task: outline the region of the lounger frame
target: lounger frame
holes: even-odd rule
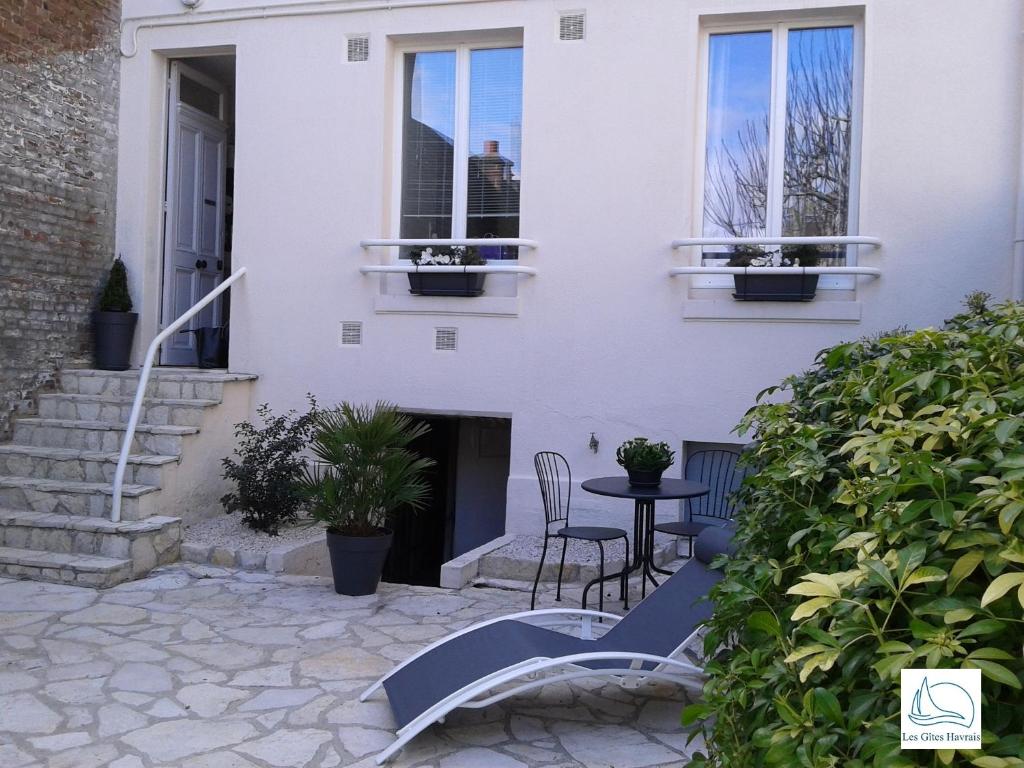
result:
[[[702,632],[697,628],[667,657],[648,654],[619,651],[580,653],[559,657],[535,657],[496,671],[457,690],[422,713],[396,732],[396,740],[375,757],[378,766],[388,760],[418,734],[435,722],[442,722],[448,713],[457,708],[482,708],[551,683],[587,677],[610,677],[623,686],[634,687],[648,680],[660,680],[680,685],[695,684],[694,677],[703,678],[703,670],[693,663],[677,658]],[[360,700],[364,701],[382,687],[385,681],[402,668],[439,646],[457,637],[496,623],[515,620],[545,627],[570,625],[577,628],[581,639],[595,639],[595,631],[604,632],[622,618],[613,614],[579,609],[542,609],[513,614],[480,622],[448,635],[410,657],[376,681],[361,694]],[[580,665],[594,661],[616,661],[629,662],[621,667],[594,669]],[[653,669],[643,669],[642,664],[654,664]],[[578,622],[571,621],[569,617],[578,617]],[[597,619],[609,621],[598,624]]]

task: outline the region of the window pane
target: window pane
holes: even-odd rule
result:
[[[402,184],[400,238],[451,238],[452,228],[453,169],[455,118],[455,51],[408,53],[404,58],[404,114],[402,160]]]
[[[488,237],[511,238],[519,236],[522,93],[522,48],[472,50],[470,61],[470,97],[467,222],[467,238]],[[481,249],[481,256],[489,259],[516,258],[518,249],[505,247],[485,247]]]
[[[848,233],[848,216],[852,109],[853,28],[847,27],[790,30],[788,37],[787,91],[782,235],[811,236],[844,235]],[[837,249],[836,256],[841,256],[844,249]]]
[[[768,141],[771,95],[772,37],[770,31],[710,35],[709,48],[706,159],[703,232],[706,237],[754,236],[766,234],[766,202],[768,186]]]

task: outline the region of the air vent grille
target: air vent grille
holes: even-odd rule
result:
[[[559,17],[559,40],[564,41],[579,41],[585,39],[585,13],[582,11],[562,12]]]
[[[360,346],[362,342],[362,323],[357,321],[343,321],[341,324],[340,337],[340,346]]]
[[[354,35],[347,38],[347,60],[351,63],[368,61],[369,56],[369,37],[365,35]]]
[[[458,329],[453,327],[439,327],[435,329],[435,351],[443,351],[452,352],[457,351]]]

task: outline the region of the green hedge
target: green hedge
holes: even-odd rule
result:
[[[751,454],[760,469],[739,491],[744,508],[736,534],[740,550],[714,594],[716,610],[705,649],[730,648],[710,664],[703,702],[684,711],[684,723],[700,722],[710,755],[695,764],[713,766],[895,766],[960,764],[990,768],[1024,764],[1024,609],[1024,305],[1008,304],[989,310],[977,305],[939,330],[930,329],[842,345],[821,353],[814,369],[762,394],[740,427],[758,441]],[[903,667],[980,668],[983,676],[982,751],[899,751],[899,670]],[[792,395],[790,403],[769,402],[780,389]]]

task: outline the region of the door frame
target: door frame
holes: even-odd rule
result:
[[[172,154],[177,152],[177,128],[179,111],[194,120],[213,128],[222,129],[225,134],[224,167],[219,177],[219,198],[222,209],[218,229],[218,239],[222,244],[225,224],[224,210],[226,189],[227,150],[228,126],[225,121],[227,90],[226,86],[185,63],[180,57],[167,58],[163,162],[164,174],[161,198],[161,212],[162,234],[160,241],[159,294],[156,322],[158,332],[167,327],[173,319],[168,319],[165,314],[171,305],[171,283],[168,279],[169,255],[173,249],[170,215],[172,211],[171,191],[176,181],[176,163],[172,162]],[[180,103],[180,75],[184,75],[219,94],[218,118],[186,104]],[[158,364],[164,365],[165,349],[161,344]],[[217,284],[225,279],[222,272]]]

